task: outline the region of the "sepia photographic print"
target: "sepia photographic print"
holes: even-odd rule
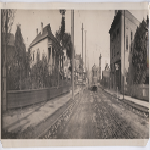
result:
[[[25,139],[56,140],[73,140],[77,139],[92,140],[116,140],[120,139],[124,140],[149,139],[149,13],[148,9],[120,9],[119,7],[115,9],[96,10],[73,9],[64,9],[60,8],[52,9],[27,9],[19,9],[15,8],[11,9],[5,9],[1,8],[1,139],[6,141],[9,140]]]

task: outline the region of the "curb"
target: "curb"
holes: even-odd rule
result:
[[[143,114],[149,116],[149,108],[147,107],[136,104],[133,102],[129,100],[124,99],[124,100],[119,98],[117,99],[117,95],[115,94],[108,93],[105,89],[101,88],[104,92],[105,90],[105,93],[109,94],[109,95],[113,97],[111,98],[118,100],[123,102],[130,107],[133,111],[135,110],[145,113]]]

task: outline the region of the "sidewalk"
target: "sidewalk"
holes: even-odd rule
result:
[[[70,99],[72,97],[72,93],[71,92],[69,93],[55,98],[48,101],[43,101],[45,102],[40,103],[30,106],[28,106],[22,109],[23,110],[19,109],[15,110],[10,110],[4,113],[2,117],[2,126],[5,131],[13,133],[22,132],[29,127],[34,127],[39,123],[43,121],[50,116],[62,106],[66,104]],[[76,89],[74,93],[75,96],[79,91],[79,89]]]
[[[137,105],[143,106],[144,107],[149,108],[149,102],[147,101],[145,101],[133,98],[130,96],[124,95],[124,99],[131,102],[136,104]],[[117,99],[117,91],[108,89],[103,89],[102,87],[103,90],[112,95],[115,95]],[[123,99],[123,95],[119,93],[118,94],[118,99],[122,100]]]

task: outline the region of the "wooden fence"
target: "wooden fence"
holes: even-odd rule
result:
[[[134,98],[140,99],[144,100],[149,101],[149,84],[135,84],[133,85],[132,85],[131,89],[132,87],[131,91],[132,90],[131,92],[131,96]]]
[[[68,92],[69,92],[70,88],[70,86],[66,86],[68,87],[62,87],[56,88],[58,87],[50,88],[40,89],[24,90],[11,90],[7,91],[7,110],[19,107],[22,107],[35,104],[36,103],[49,100],[56,97],[57,96],[64,94]]]

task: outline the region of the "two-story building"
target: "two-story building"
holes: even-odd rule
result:
[[[133,45],[134,36],[137,28],[139,26],[139,22],[129,11],[125,10],[118,10],[120,11],[115,11],[115,14],[114,19],[111,25],[111,27],[109,31],[110,37],[110,71],[111,69],[110,78],[110,86],[111,88],[116,90],[118,88],[123,94],[123,90],[126,94],[130,94],[130,87],[132,83],[133,75],[132,57]]]
[[[32,42],[29,47],[30,51],[31,58],[31,62],[30,67],[34,66],[37,60],[37,55],[39,55],[39,59],[42,60],[43,57],[46,57],[48,62],[48,67],[49,73],[52,73],[53,70],[57,63],[57,66],[59,66],[59,71],[62,70],[63,66],[63,51],[62,51],[60,43],[57,40],[52,33],[51,29],[50,24],[49,24],[43,28],[43,23],[41,23],[41,31],[42,32],[38,33],[38,29],[36,30],[37,34],[35,38]]]

